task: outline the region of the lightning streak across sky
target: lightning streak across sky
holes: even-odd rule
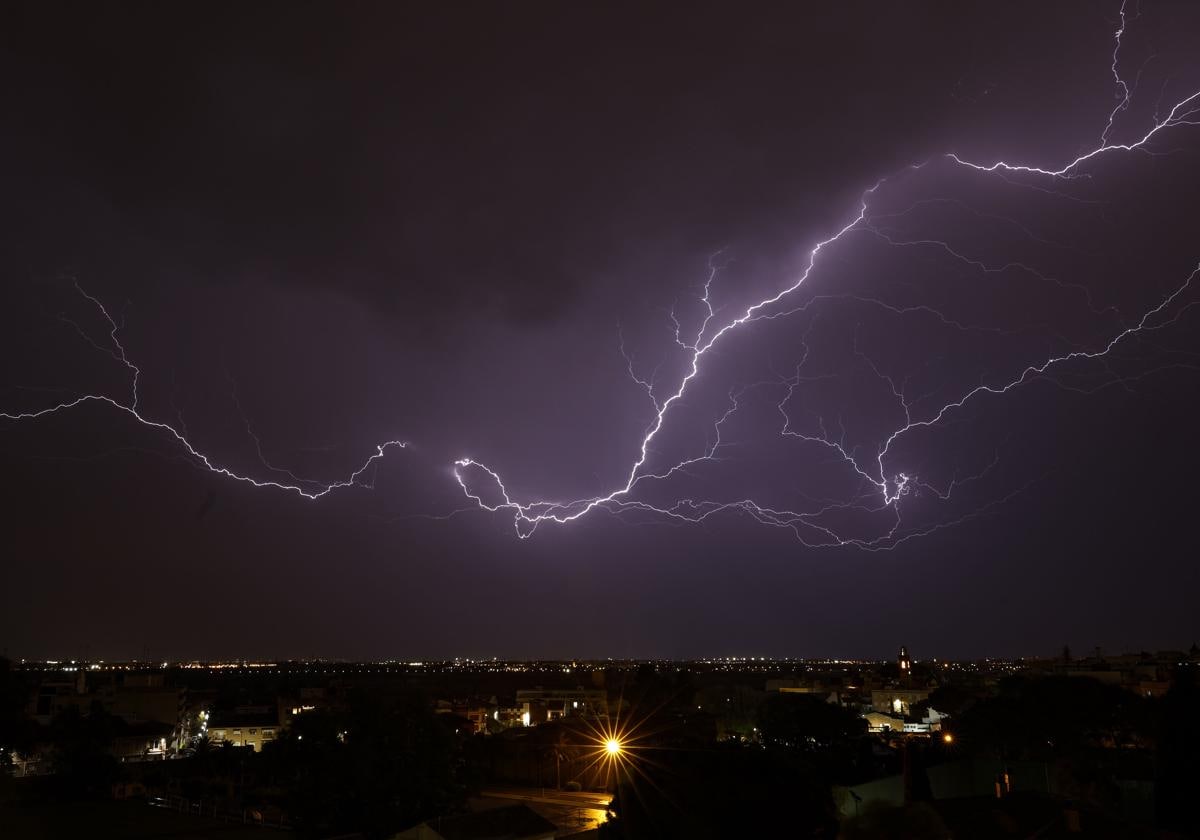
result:
[[[806,512],[771,509],[749,499],[722,501],[683,499],[664,506],[635,498],[635,492],[644,482],[661,481],[705,462],[715,461],[722,446],[721,428],[739,408],[738,394],[730,393],[731,407],[715,422],[715,442],[699,455],[679,461],[665,470],[646,470],[652,447],[671,414],[700,375],[703,362],[726,337],[750,325],[803,312],[826,295],[780,311],[778,305],[792,298],[809,280],[824,253],[860,232],[872,233],[894,247],[932,246],[985,273],[1001,273],[1016,268],[1062,286],[1075,286],[1086,293],[1090,310],[1097,311],[1085,286],[1061,283],[1018,261],[995,267],[965,255],[941,240],[898,240],[873,225],[871,201],[895,175],[881,178],[863,192],[857,209],[839,229],[810,248],[794,281],[776,293],[746,307],[741,314],[709,333],[716,315],[711,296],[719,271],[712,259],[700,300],[705,310],[693,342],[688,340],[674,310],[669,314],[676,345],[689,353],[685,372],[665,399],[655,394],[652,382],[637,376],[627,353],[630,375],[649,395],[656,412],[622,485],[605,495],[565,502],[514,500],[497,471],[470,457],[456,461],[455,475],[466,496],[486,511],[511,513],[518,536],[527,537],[543,522],[569,523],[599,508],[611,512],[641,511],[675,521],[700,522],[722,511],[739,511],[762,523],[793,529],[804,542],[806,531],[816,534],[816,544],[850,545],[866,549],[885,549],[952,523],[901,532],[901,499],[918,487],[945,501],[956,487],[981,477],[956,478],[942,491],[903,470],[890,474],[886,463],[895,444],[914,430],[935,426],[971,401],[1005,394],[1070,362],[1102,359],[1127,338],[1174,323],[1191,305],[1169,312],[1190,289],[1200,269],[1199,263],[1180,283],[1137,319],[1096,347],[1074,349],[1025,364],[1001,384],[979,384],[921,417],[913,417],[911,400],[868,359],[868,367],[887,384],[903,415],[903,422],[885,437],[869,460],[846,448],[844,430],[840,440],[831,437],[822,425],[821,435],[797,432],[785,407],[801,380],[802,360],[793,378],[774,383],[787,389],[777,407],[783,418],[781,435],[830,449],[857,475],[869,492],[845,502],[828,501]],[[1119,67],[1122,38],[1137,14],[1128,15],[1123,2],[1114,36],[1111,71],[1121,99],[1110,113],[1098,145],[1057,168],[997,161],[983,165],[948,152],[943,159],[961,169],[1066,181],[1091,177],[1082,167],[1112,153],[1141,151],[1152,155],[1151,141],[1170,129],[1200,124],[1200,89],[1177,101],[1163,118],[1156,114],[1152,127],[1130,143],[1115,143],[1109,139],[1121,114],[1128,111],[1135,88],[1122,77]],[[873,513],[890,510],[895,520],[884,534],[866,538],[845,535],[820,523],[829,510],[850,508]],[[968,328],[926,305],[900,309],[875,299],[867,302],[898,312],[923,310],[958,330]],[[957,521],[977,515],[1003,499],[976,508]],[[922,170],[932,162],[909,166],[909,171]]]
[[[674,349],[684,358],[673,388],[660,392],[658,367],[648,376],[638,370],[621,334],[620,349],[632,380],[649,400],[653,412],[622,482],[606,494],[566,501],[515,499],[497,470],[469,456],[453,465],[453,477],[474,508],[511,515],[517,535],[526,539],[544,522],[567,524],[595,511],[643,516],[671,523],[698,523],[724,512],[741,513],[760,523],[792,530],[804,544],[849,546],[880,551],[983,514],[1020,492],[1021,488],[942,521],[910,525],[901,516],[907,497],[919,494],[946,502],[960,489],[984,478],[997,466],[999,455],[964,476],[957,473],[942,485],[896,465],[899,442],[919,430],[945,425],[968,404],[1000,397],[1036,379],[1047,380],[1073,363],[1104,362],[1117,346],[1176,322],[1194,303],[1183,303],[1200,271],[1200,263],[1137,317],[1124,322],[1115,306],[1097,307],[1087,286],[1059,279],[1017,259],[994,263],[944,239],[908,236],[886,225],[916,211],[920,202],[899,213],[872,213],[873,205],[898,179],[923,177],[933,171],[997,178],[1047,194],[1082,201],[1056,188],[1091,178],[1090,168],[1110,156],[1132,153],[1158,154],[1154,143],[1165,133],[1200,124],[1200,89],[1180,98],[1160,117],[1156,111],[1150,128],[1124,143],[1111,139],[1133,102],[1138,80],[1127,81],[1121,70],[1122,39],[1140,15],[1122,4],[1113,38],[1111,69],[1117,101],[1099,135],[1099,144],[1059,167],[997,161],[981,164],[951,152],[905,168],[871,183],[835,231],[808,248],[797,274],[779,290],[738,308],[735,316],[724,320],[713,296],[730,261],[722,251],[711,258],[700,296],[701,318],[690,330],[672,308],[669,315]],[[925,317],[959,332],[1010,335],[1012,331],[971,323],[926,304],[898,305],[871,295],[822,293],[800,300],[800,292],[836,250],[873,242],[893,250],[930,251],[989,277],[1018,273],[1085,297],[1089,314],[1118,320],[1102,340],[1087,346],[1067,341],[1068,349],[1021,361],[996,381],[982,381],[938,401],[933,393],[910,395],[907,382],[889,374],[854,341],[854,368],[879,383],[897,420],[869,446],[849,443],[845,422],[812,411],[817,426],[809,429],[794,413],[805,386],[835,377],[809,372],[809,336],[819,319],[818,307],[850,303],[903,317]],[[817,449],[842,468],[855,488],[847,494],[811,499],[804,510],[785,509],[736,495],[722,499],[682,497],[651,501],[649,491],[722,462],[734,444],[725,432],[753,397],[766,393],[776,421],[776,434],[785,441]],[[809,317],[801,339],[802,355],[788,373],[728,389],[726,404],[710,427],[707,443],[693,454],[661,466],[652,465],[670,425],[700,381],[710,359],[736,336],[785,318]],[[304,479],[267,461],[248,418],[242,417],[263,466],[273,478],[251,476],[220,465],[193,444],[181,419],[174,424],[149,417],[139,403],[140,368],[129,358],[119,336],[122,326],[96,297],[76,288],[99,311],[107,326],[108,344],[99,343],[74,321],[69,322],[87,342],[125,366],[132,380],[127,399],[91,392],[41,409],[0,413],[8,421],[31,421],[91,404],[103,404],[172,439],[199,467],[258,488],[273,488],[314,501],[338,489],[364,484],[363,475],[392,449],[407,446],[400,440],[386,441],[344,480],[327,483]],[[865,535],[836,523],[836,517],[847,512],[885,517],[885,527]],[[1013,218],[990,216],[1047,245]],[[989,216],[962,205],[981,219]]]
[[[255,478],[220,465],[196,448],[187,436],[182,420],[175,425],[147,417],[139,407],[139,379],[142,371],[129,358],[119,336],[121,327],[100,301],[76,284],[77,291],[97,309],[109,327],[110,349],[100,346],[78,325],[71,322],[89,344],[111,355],[128,369],[131,375],[130,393],[126,402],[105,394],[87,394],[44,408],[27,412],[0,412],[0,419],[12,421],[33,420],[89,404],[103,404],[125,413],[142,425],[165,433],[183,448],[194,462],[212,472],[260,488],[271,488],[294,493],[312,501],[335,490],[358,485],[364,473],[392,448],[404,448],[406,443],[399,440],[390,440],[375,446],[376,452],[345,479],[326,484],[294,477],[291,473],[265,464],[272,470],[287,473],[294,483]],[[247,423],[247,430],[254,442],[261,460],[262,454],[258,439]]]

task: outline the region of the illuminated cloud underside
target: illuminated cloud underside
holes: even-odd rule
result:
[[[858,231],[871,233],[896,246],[931,246],[984,272],[998,272],[1015,265],[1037,275],[1034,269],[1018,263],[994,267],[960,254],[948,243],[937,240],[896,241],[872,225],[871,200],[894,176],[884,176],[863,193],[857,211],[843,227],[811,248],[796,280],[777,293],[747,307],[739,316],[714,330],[710,292],[718,271],[710,271],[701,300],[706,313],[692,341],[683,339],[679,321],[671,314],[676,343],[691,354],[686,373],[667,397],[658,397],[652,384],[636,374],[628,356],[630,376],[654,403],[655,417],[640,444],[639,455],[630,468],[624,484],[606,495],[566,502],[546,501],[521,502],[512,498],[498,472],[469,456],[456,462],[455,475],[465,495],[486,511],[511,513],[518,536],[529,537],[542,522],[569,523],[599,509],[614,512],[643,512],[675,521],[697,523],[723,512],[741,512],[764,524],[792,529],[805,544],[850,545],[866,549],[883,549],[970,518],[1006,500],[1020,490],[950,521],[905,531],[900,513],[902,499],[917,487],[945,501],[957,487],[981,477],[980,473],[937,488],[904,471],[890,472],[886,463],[894,444],[915,429],[936,426],[964,405],[985,395],[1001,396],[1063,364],[1102,358],[1129,337],[1173,323],[1191,306],[1181,301],[1200,268],[1200,263],[1154,306],[1097,347],[1071,350],[1022,367],[1000,385],[979,384],[923,417],[912,417],[909,401],[890,379],[875,371],[887,383],[903,411],[904,422],[882,439],[872,458],[864,459],[828,434],[809,435],[794,431],[784,406],[800,379],[799,367],[778,407],[784,421],[779,434],[833,450],[873,491],[873,499],[859,498],[825,504],[809,511],[779,510],[746,499],[720,501],[684,498],[665,506],[636,498],[637,490],[646,482],[661,481],[717,457],[723,424],[739,409],[739,391],[730,392],[730,409],[714,422],[715,442],[703,453],[654,472],[646,469],[652,443],[664,431],[668,416],[701,374],[702,362],[723,339],[748,325],[805,311],[809,304],[781,308],[811,278],[821,254]],[[1149,152],[1153,139],[1172,129],[1200,124],[1200,90],[1180,99],[1137,140],[1127,143],[1111,143],[1109,137],[1119,114],[1128,109],[1133,91],[1119,73],[1119,52],[1127,23],[1124,3],[1114,38],[1111,70],[1121,98],[1111,112],[1097,146],[1056,169],[1002,161],[982,165],[949,152],[940,158],[956,167],[987,174],[1004,173],[1060,181],[1088,177],[1083,166],[1112,153]],[[864,538],[821,524],[823,514],[848,507],[869,513],[890,512],[894,523],[881,535]],[[908,167],[912,173],[934,165],[938,158]],[[945,322],[954,323],[939,312],[929,310]]]
[[[1119,57],[1127,20],[1123,5],[1112,52],[1112,74],[1119,98],[1094,148],[1057,168],[999,161],[984,164],[949,153],[884,177],[867,189],[843,226],[811,247],[795,280],[777,292],[741,309],[738,316],[723,322],[710,296],[721,274],[714,260],[699,300],[703,315],[690,331],[671,313],[675,345],[686,356],[683,372],[665,396],[653,381],[639,376],[627,355],[630,376],[649,398],[655,411],[621,484],[605,495],[566,501],[514,499],[497,471],[470,456],[454,462],[453,474],[473,508],[510,515],[518,537],[527,538],[543,523],[567,524],[598,510],[677,523],[699,523],[722,513],[739,513],[768,526],[791,529],[804,544],[852,546],[870,550],[886,549],[978,515],[1006,501],[1021,488],[932,524],[907,525],[901,514],[907,498],[916,493],[946,501],[964,485],[982,477],[996,463],[938,486],[893,462],[896,444],[915,430],[938,426],[968,404],[988,396],[999,397],[1066,364],[1101,359],[1128,338],[1172,324],[1191,306],[1187,299],[1200,264],[1151,307],[1094,346],[1074,348],[1016,368],[1000,384],[978,384],[931,410],[913,411],[915,404],[898,384],[865,359],[890,392],[904,420],[878,439],[873,451],[866,454],[823,426],[818,434],[803,430],[788,413],[788,404],[804,381],[802,358],[793,373],[768,383],[748,383],[730,390],[728,409],[712,422],[713,440],[701,452],[667,465],[650,467],[657,444],[670,435],[670,420],[703,375],[706,360],[733,336],[760,322],[775,321],[807,311],[821,296],[797,302],[797,295],[833,248],[849,244],[854,236],[870,237],[892,248],[930,248],[980,271],[996,273],[1015,265],[1036,274],[1025,264],[992,265],[968,256],[942,240],[901,237],[879,224],[886,216],[872,214],[872,203],[897,177],[923,178],[930,170],[950,170],[973,176],[1028,179],[1030,184],[1068,182],[1088,177],[1088,167],[1100,165],[1107,156],[1137,152],[1153,153],[1153,144],[1162,134],[1200,123],[1200,90],[1180,99],[1139,138],[1124,144],[1110,141],[1116,120],[1129,108],[1134,88],[1121,77]],[[763,384],[778,389],[779,437],[831,453],[863,490],[847,498],[824,499],[805,510],[780,509],[747,497],[733,500],[678,497],[667,503],[649,498],[647,488],[660,488],[724,458],[722,435],[725,425],[741,408],[744,395]],[[347,478],[329,483],[300,479],[263,461],[266,468],[290,480],[257,477],[224,467],[191,443],[184,426],[148,417],[139,406],[139,368],[128,358],[119,338],[120,327],[99,300],[80,290],[110,326],[108,347],[89,341],[127,368],[132,380],[127,398],[92,392],[35,411],[0,413],[8,421],[31,421],[88,404],[101,404],[124,413],[142,425],[167,435],[200,467],[258,488],[272,488],[315,500],[341,488],[365,485],[364,474],[392,449],[407,446],[402,440],[384,441]],[[883,531],[865,533],[832,522],[827,515],[847,511],[890,518]],[[880,300],[864,297],[859,301],[902,314],[919,309],[958,329],[967,329],[932,307],[897,308]]]

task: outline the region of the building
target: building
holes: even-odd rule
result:
[[[609,715],[609,709],[606,691],[597,689],[586,689],[579,687],[572,689],[546,689],[539,686],[534,689],[520,690],[516,691],[516,705],[521,714],[521,721],[526,727],[573,715],[604,716]]]
[[[47,725],[56,717],[71,708],[78,710],[80,714],[87,714],[90,710],[94,698],[88,690],[86,675],[82,670],[73,678],[57,675],[42,680],[31,697],[27,711],[28,715],[40,724]]]
[[[868,722],[868,731],[872,733],[897,732],[904,731],[905,723],[903,719],[899,717],[894,717],[884,713],[878,712],[870,712],[862,716]]]
[[[35,690],[27,706],[27,713],[40,724],[49,725],[55,717],[71,709],[88,716],[95,708],[130,725],[155,724],[154,731],[159,734],[166,727],[166,749],[178,746],[186,731],[187,695],[183,689],[165,685],[162,673],[92,674],[81,669],[72,677],[56,674],[42,681]]]
[[[210,741],[214,744],[219,744],[229,741],[233,746],[253,748],[256,752],[276,738],[281,730],[277,708],[273,705],[241,706],[226,710],[214,710],[208,717],[207,733]]]
[[[187,711],[187,692],[182,689],[164,685],[163,674],[159,673],[126,674],[118,687],[106,696],[106,710],[131,724],[149,723],[166,724],[173,728],[169,742],[173,747],[183,732]]]
[[[329,690],[324,686],[308,686],[284,695],[280,695],[277,699],[278,717],[280,724],[284,727],[289,726],[294,718],[305,713],[320,709],[327,710],[331,708]]]
[[[476,700],[461,700],[457,701],[443,700],[438,700],[435,705],[435,712],[439,714],[452,714],[469,721],[473,732],[479,734],[487,732],[489,721],[498,722],[497,706],[494,699],[490,701]]]
[[[871,706],[875,711],[900,717],[907,717],[916,704],[928,699],[930,693],[927,689],[905,688],[886,688],[871,691]]]
[[[170,724],[148,721],[142,721],[134,723],[126,723],[122,721],[114,733],[110,749],[111,754],[123,761],[134,761],[165,757],[168,750],[168,740],[176,729]]]

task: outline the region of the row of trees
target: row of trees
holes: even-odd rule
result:
[[[369,836],[384,836],[431,817],[452,812],[461,804],[466,792],[457,773],[458,738],[448,718],[434,714],[426,700],[417,694],[408,694],[388,703],[362,694],[354,699],[346,715],[312,712],[295,718],[293,725],[256,757],[263,782],[284,790],[284,807],[294,823],[305,832],[321,836],[356,831]]]

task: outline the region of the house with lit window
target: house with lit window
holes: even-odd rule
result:
[[[928,699],[930,693],[928,689],[894,687],[870,691],[871,707],[877,712],[902,718],[909,715],[912,707],[919,703]]]
[[[588,716],[608,715],[609,711],[607,693],[602,689],[586,689],[579,687],[572,689],[547,689],[539,686],[533,689],[525,689],[516,691],[516,706],[520,709],[522,722],[525,727],[576,715]]]
[[[277,737],[281,729],[277,707],[273,705],[239,706],[223,710],[219,709],[211,711],[208,721],[207,731],[210,742],[216,745],[227,741],[234,746],[253,748],[256,752],[261,750],[264,744],[269,743]]]

